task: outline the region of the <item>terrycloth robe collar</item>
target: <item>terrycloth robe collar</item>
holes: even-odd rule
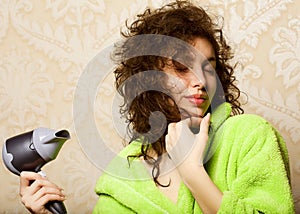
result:
[[[156,186],[151,176],[141,161],[137,160],[131,161],[129,166],[127,156],[130,155],[135,155],[140,153],[141,143],[137,141],[134,141],[123,150],[119,154],[111,163],[98,181],[95,189],[96,193],[100,195],[103,194],[111,196],[120,203],[138,213],[201,213],[200,209],[195,203],[193,197],[187,188],[182,182],[179,190],[177,203],[175,204],[162,193],[160,191]],[[207,158],[211,156],[212,151],[216,148],[212,143],[213,135],[227,118],[230,116],[231,110],[230,104],[225,103],[222,104],[213,111],[211,117],[211,127],[209,135]]]

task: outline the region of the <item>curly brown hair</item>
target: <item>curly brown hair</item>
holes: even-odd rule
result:
[[[229,61],[232,57],[231,48],[227,44],[222,34],[222,28],[215,23],[213,21],[203,8],[194,5],[187,1],[181,1],[177,0],[158,9],[146,9],[144,13],[137,15],[136,20],[130,25],[126,22],[127,31],[122,33],[126,41],[116,45],[114,57],[118,65],[114,72],[116,80],[116,88],[124,100],[120,112],[126,119],[128,123],[128,130],[131,137],[131,141],[138,139],[142,139],[141,153],[136,156],[141,156],[153,166],[152,175],[155,182],[159,184],[157,181],[160,171],[159,165],[161,156],[165,151],[165,137],[167,133],[166,126],[170,123],[180,121],[180,112],[178,108],[170,103],[170,95],[166,93],[164,72],[148,72],[146,76],[144,71],[157,70],[162,70],[168,58],[163,56],[170,54],[173,47],[167,40],[160,37],[156,37],[151,41],[144,36],[136,40],[132,40],[135,36],[144,35],[163,35],[169,37],[176,38],[187,43],[192,44],[194,38],[199,37],[207,39],[212,45],[215,51],[216,61],[216,72],[222,87],[218,87],[214,100],[219,104],[225,101],[232,105],[233,114],[237,114],[244,113],[238,100],[240,93],[239,89],[235,85],[234,67],[230,65]],[[166,124],[161,121],[161,114],[157,114],[158,111],[164,115]],[[144,50],[155,50],[160,54],[152,54]],[[150,150],[155,152],[156,158],[149,154]]]

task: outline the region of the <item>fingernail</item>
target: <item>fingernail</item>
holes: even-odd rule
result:
[[[39,171],[38,174],[39,174],[44,178],[46,178],[46,173],[42,171]]]
[[[208,123],[210,119],[210,113],[207,113],[206,117],[205,117],[207,121]]]

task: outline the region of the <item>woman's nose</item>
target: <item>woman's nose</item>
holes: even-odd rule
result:
[[[206,87],[206,79],[202,70],[203,69],[201,69],[196,70],[198,71],[194,70],[189,73],[191,73],[189,79],[190,77],[190,86],[193,87],[199,87],[201,89]]]

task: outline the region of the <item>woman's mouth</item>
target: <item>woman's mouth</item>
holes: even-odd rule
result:
[[[198,106],[203,104],[207,99],[207,97],[199,94],[194,94],[196,95],[186,96],[186,99],[191,103]]]

